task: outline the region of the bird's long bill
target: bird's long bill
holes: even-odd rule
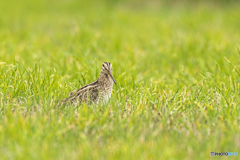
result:
[[[109,71],[109,73],[115,84],[116,84],[116,82],[111,73]]]

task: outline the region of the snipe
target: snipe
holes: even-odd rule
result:
[[[71,92],[68,98],[63,99],[62,101],[58,102],[58,106],[64,103],[70,102],[72,104],[78,104],[82,102],[87,102],[89,101],[95,103],[103,102],[103,103],[108,101],[111,96],[113,84],[113,81],[116,85],[116,82],[113,77],[112,74],[112,64],[108,62],[103,62],[99,78],[93,82]]]

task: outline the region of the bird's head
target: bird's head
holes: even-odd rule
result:
[[[115,84],[116,84],[116,82],[112,75],[112,64],[108,62],[104,62],[102,65],[101,72],[101,74],[110,75],[110,76]]]

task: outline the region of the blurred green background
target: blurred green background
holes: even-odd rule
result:
[[[240,134],[239,129],[240,116],[239,84],[240,13],[240,2],[235,0],[200,0],[164,1],[124,0],[120,1],[102,0],[79,1],[73,0],[32,0],[12,1],[0,0],[0,151],[1,159],[135,159],[209,159],[211,151],[222,152],[240,152],[239,148]],[[111,101],[103,106],[99,106],[82,104],[75,108],[71,106],[57,108],[55,101],[67,97],[70,91],[80,87],[95,80],[99,76],[101,64],[106,61],[111,62],[113,66],[113,75],[117,82],[113,89]]]

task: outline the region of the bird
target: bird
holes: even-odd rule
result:
[[[104,62],[102,65],[100,74],[98,78],[93,82],[82,87],[71,92],[68,97],[60,101],[58,101],[58,106],[62,105],[60,104],[65,104],[68,102],[69,102],[74,105],[81,104],[79,103],[86,102],[92,102],[98,104],[99,104],[99,102],[103,103],[108,102],[111,96],[113,85],[113,81],[116,85],[117,84],[115,80],[112,75],[112,64],[108,62]]]

